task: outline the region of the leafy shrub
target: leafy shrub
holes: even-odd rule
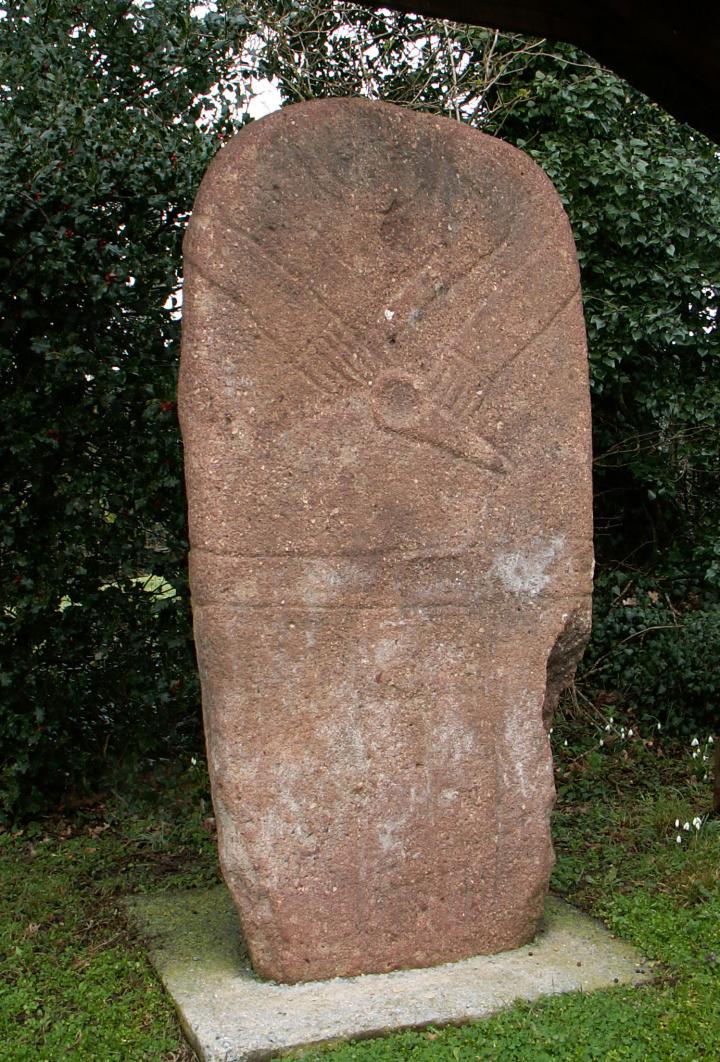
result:
[[[720,606],[702,608],[694,597],[678,609],[666,592],[658,590],[648,579],[620,572],[600,576],[596,582],[592,639],[579,680],[593,699],[613,703],[632,715],[645,730],[654,729],[659,722],[663,730],[692,735],[717,727],[718,678],[720,674]]]
[[[14,3],[0,22],[0,415],[3,430],[0,514],[2,585],[0,700],[0,792],[6,805],[31,806],[72,783],[90,782],[127,753],[172,752],[184,731],[199,739],[198,712],[185,569],[186,548],[179,440],[173,405],[180,324],[170,310],[180,271],[180,240],[197,185],[218,143],[198,125],[210,86],[227,76],[241,20],[216,14],[196,19],[179,0],[146,4],[53,2]],[[215,129],[228,128],[227,113],[218,108]]]

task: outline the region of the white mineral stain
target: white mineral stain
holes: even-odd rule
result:
[[[438,725],[428,736],[432,743],[428,749],[429,758],[439,760],[440,764],[449,762],[455,764],[461,763],[473,755],[476,750],[476,735],[473,729],[465,726],[458,720],[449,720],[443,724]]]
[[[381,667],[388,665],[398,653],[398,649],[396,640],[382,638],[378,640],[373,648],[373,653],[375,664]]]
[[[395,860],[408,859],[419,827],[437,807],[448,813],[461,796],[459,781],[477,762],[481,739],[475,722],[458,717],[454,703],[441,697],[435,720],[424,719],[421,713],[410,726],[390,686],[377,682],[378,671],[392,676],[394,665],[407,658],[408,648],[402,621],[396,618],[382,622],[385,631],[368,646],[356,645],[350,674],[336,676],[324,699],[337,705],[332,713],[307,709],[302,692],[311,686],[312,654],[303,661],[288,661],[288,680],[292,689],[284,703],[284,711],[291,712],[296,700],[305,739],[288,748],[254,746],[234,768],[236,790],[262,783],[268,797],[250,827],[247,842],[255,860],[274,881],[286,873],[288,860],[293,866],[329,845],[341,847],[352,843],[346,832],[350,823],[356,823],[360,833],[382,856]],[[310,592],[327,593],[327,574],[335,584],[336,568],[320,561],[314,570]],[[384,779],[385,764],[395,763],[404,781]],[[320,809],[334,808],[331,822]]]
[[[263,860],[268,875],[276,882],[280,881],[285,870],[277,858],[279,852],[295,850],[305,854],[313,853],[317,847],[317,839],[314,829],[312,808],[308,806],[305,778],[308,766],[301,763],[284,765],[275,769],[271,784],[274,791],[274,797],[257,821],[253,847]]]
[[[321,604],[335,597],[342,585],[342,579],[338,570],[330,564],[320,561],[316,561],[308,565],[303,581],[302,596],[304,604],[310,607]]]
[[[357,446],[345,444],[340,447],[337,454],[337,465],[344,468],[346,467],[355,466],[359,463],[359,455]]]
[[[543,780],[543,775],[547,770],[548,759],[543,755],[543,745],[546,740],[541,721],[542,717],[540,702],[525,693],[507,713],[504,720],[503,734],[502,772],[505,785],[516,784],[524,800],[537,791]],[[528,769],[532,774],[528,778]]]
[[[491,569],[498,577],[506,589],[515,594],[534,598],[547,586],[551,578],[546,569],[563,550],[565,543],[564,536],[555,536],[548,544],[538,540],[528,552],[500,553],[496,555]]]
[[[395,837],[395,833],[401,829],[404,824],[404,819],[399,819],[395,821],[388,821],[379,826],[377,830],[378,838],[381,847],[384,853],[388,854],[391,852],[403,851],[403,846],[402,841]]]
[[[314,560],[308,564],[302,580],[301,595],[304,604],[310,607],[334,603],[345,593],[361,592],[372,585],[372,575],[361,567],[339,558],[337,562],[320,560]]]

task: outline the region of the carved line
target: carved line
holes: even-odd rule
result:
[[[510,273],[503,277],[503,282],[501,288],[503,292],[502,297],[499,291],[488,293],[479,307],[470,314],[448,339],[447,348],[453,352],[458,352],[459,347],[465,347],[467,343],[472,341],[472,336],[468,336],[476,321],[486,313],[492,297],[496,302],[500,296],[506,300],[511,297],[517,286],[517,277],[522,274],[526,274],[543,251],[541,240],[548,233],[549,229],[544,230],[533,251],[523,259],[522,263]],[[543,331],[546,326],[542,326],[537,334]],[[531,336],[527,342],[532,342]],[[509,356],[514,357],[514,353]]]
[[[312,605],[291,603],[259,602],[242,602],[234,600],[197,599],[191,595],[193,608],[223,608],[253,611],[323,612],[342,611],[418,611],[448,609],[454,609],[458,611],[479,611],[500,597],[507,598],[509,594],[500,594],[496,592],[488,592],[475,601],[462,602],[454,601],[434,601],[428,602],[404,601],[391,604],[351,603],[338,602]],[[591,591],[572,594],[543,590],[537,597],[543,601],[565,599],[569,602],[581,602],[592,596]],[[530,608],[534,607],[540,602],[533,597],[524,601]]]
[[[451,357],[446,360],[441,357],[434,384],[430,388],[440,406],[456,417],[466,419],[479,411],[496,381],[534,341],[546,332],[579,292],[577,285],[568,297],[554,310],[549,319],[496,368],[485,383],[481,394],[477,394],[474,384],[468,379],[470,362],[453,349],[482,311],[476,311],[450,339]],[[287,351],[288,358],[302,372],[306,379],[326,393],[345,392],[347,383],[354,385],[363,381],[353,367],[336,348],[324,357],[309,360]],[[252,236],[237,226],[231,226],[238,234],[243,236],[280,274],[286,276],[297,289],[301,287],[300,281],[260,246]],[[498,471],[486,462],[479,461],[461,446],[454,446],[426,435],[420,440],[462,459],[477,463],[491,471]],[[191,256],[186,257],[207,281],[215,285],[233,300],[238,301],[238,295],[215,277],[210,278],[206,270]],[[325,299],[317,296],[319,302],[332,316],[336,326],[340,324],[340,338],[345,327]],[[371,357],[367,349],[357,338],[354,328],[347,328],[369,361]],[[498,452],[490,441],[479,435],[480,441],[491,451]],[[334,336],[328,324],[322,334],[322,339]],[[498,455],[501,465],[504,460]],[[513,281],[513,274],[507,280]],[[522,266],[527,269],[527,261]]]
[[[326,387],[321,383],[319,379],[314,376],[302,362],[296,360],[290,356],[291,361],[301,376],[315,388],[325,391]]]
[[[576,285],[568,296],[563,299],[543,325],[523,342],[482,381],[482,394],[477,394],[477,388],[470,378],[472,363],[465,357],[452,350],[447,357],[441,361],[436,384],[439,401],[449,412],[462,419],[470,418],[480,410],[497,381],[535,341],[545,334],[580,293],[580,286]]]
[[[438,293],[433,286],[432,273],[442,261],[443,257],[439,252],[434,252],[425,262],[419,271],[408,278],[405,283],[387,296],[386,300],[390,308],[400,303],[407,301],[415,303],[414,309],[424,311],[437,297]],[[487,267],[487,260],[506,248],[509,243],[509,235],[490,250],[478,258],[478,263],[467,273],[457,272],[445,282],[449,291],[458,277],[462,278],[464,285],[470,282]],[[408,299],[408,294],[414,286],[420,287],[424,284],[433,287],[421,301],[420,296],[412,300]],[[374,326],[364,334],[383,344],[387,341],[387,336],[378,326]],[[412,322],[407,320],[403,323],[398,321],[395,332],[396,338],[404,337],[411,329]],[[350,273],[341,257],[325,246],[324,253],[339,264],[343,272]],[[352,326],[345,324],[358,343],[362,343],[361,338]],[[322,231],[315,226],[310,226],[317,236],[322,236]]]
[[[355,329],[347,324],[338,311],[315,289],[307,287],[307,281],[295,276],[285,265],[277,261],[271,253],[260,244],[258,240],[245,229],[238,225],[226,222],[231,230],[239,237],[243,239],[253,247],[261,258],[265,259],[276,271],[283,278],[288,282],[305,298],[314,298],[317,302],[331,317],[339,331],[340,338],[345,333],[352,339],[367,360],[372,369],[379,371],[376,355],[370,350]]]
[[[505,362],[501,363],[489,377],[484,387],[482,396],[476,396],[479,401],[471,408],[471,412],[477,412],[496,382],[518,359],[534,342],[546,333],[571,304],[580,293],[581,289],[579,282],[560,304],[540,329],[532,334]]]
[[[467,273],[457,274],[448,280],[449,289],[458,275],[462,278],[463,286],[467,287],[474,279],[477,273],[487,266],[486,259],[491,258],[509,246],[516,230],[521,212],[517,211],[511,218],[504,237],[497,245],[480,257],[478,263]],[[326,171],[319,169],[311,164],[317,157],[297,150],[296,158],[299,168],[311,174],[313,182],[326,191],[330,190],[332,198],[338,199],[336,188],[324,179]],[[420,279],[423,273],[429,273],[434,266],[442,260],[443,255],[436,251],[424,264],[419,272],[410,278],[406,284],[390,296],[391,304],[404,298],[410,287]],[[525,215],[532,212],[533,203],[545,197],[545,189],[534,182],[531,189],[525,189]],[[542,240],[553,227],[549,224],[538,237],[538,241]],[[409,327],[408,323],[396,332],[397,336],[404,335]],[[424,307],[432,301],[433,295],[424,303]],[[496,164],[498,169],[502,169],[502,165]],[[472,182],[472,174],[467,176]],[[354,141],[353,150],[357,151]],[[357,336],[357,340],[361,343],[361,338]],[[475,197],[481,198],[478,192]]]
[[[316,388],[325,393],[336,393],[338,389],[338,379],[348,379],[347,374],[338,370],[334,376],[331,371],[326,371],[326,380],[323,379],[322,370],[327,368],[327,363],[319,359],[308,365],[308,359],[299,358],[293,351],[284,351],[283,353],[297,370]],[[184,258],[202,277],[205,282],[221,291],[227,298],[236,303],[242,303],[236,290],[209,273],[205,266],[198,261],[194,256],[186,252]],[[259,335],[272,347],[276,344],[275,338],[253,318],[253,323]],[[357,378],[349,381],[357,387]],[[332,382],[332,387],[328,385],[328,380]],[[340,384],[340,390],[346,389]]]
[[[348,357],[342,354],[341,350],[344,345],[341,337],[338,343],[337,335],[330,324],[323,329],[318,341],[318,345],[328,340],[336,342],[334,348],[330,350],[330,358],[335,357],[340,366],[344,367],[346,377],[355,385],[365,383],[365,377],[359,373]]]
[[[303,281],[278,260],[244,228],[225,219],[226,224],[230,230],[253,247],[258,256],[266,261],[284,281],[289,283],[306,299],[309,293],[331,316],[338,331],[335,350],[328,351],[323,359],[325,372],[319,373],[318,358],[308,367],[307,359],[289,354],[294,363],[303,367],[306,376],[323,390],[333,393],[344,388],[338,377],[353,384],[361,380],[354,367],[339,351],[345,344],[343,334],[349,335],[367,363],[359,367],[367,373],[370,369],[379,370],[378,359],[354,327],[347,324],[336,308],[314,289],[308,289]],[[475,395],[475,388],[471,387],[469,402],[461,402],[463,383],[462,375],[453,380],[446,366],[442,368],[443,387],[449,392],[444,400],[441,394],[440,402],[452,413],[470,415],[479,409],[485,397]],[[477,265],[459,281],[462,288],[472,284],[479,272],[485,271],[494,258],[509,248],[512,229],[507,238],[481,258]],[[486,309],[487,299],[482,308],[472,313],[449,339],[449,348],[453,349]],[[405,285],[405,291],[429,272],[440,256],[436,254]],[[522,350],[546,329],[546,324],[511,356],[506,365],[511,364]],[[386,336],[374,326],[368,333],[382,345],[386,342]],[[521,268],[525,269],[542,252],[540,245],[532,256],[524,261]],[[504,278],[504,287],[511,286],[518,270]],[[396,335],[404,335],[410,326],[408,321],[400,326]],[[229,289],[214,278],[212,282],[229,295]],[[189,260],[209,279],[207,274],[194,259],[188,256]],[[323,336],[333,335],[328,324],[323,332]],[[537,237],[539,243],[547,233],[548,228]],[[505,366],[501,366],[493,376],[493,381]],[[452,284],[446,289],[449,296],[454,290]],[[333,371],[327,371],[328,361]],[[232,296],[237,302],[237,295],[233,292]],[[432,294],[425,305],[432,301]]]
[[[340,327],[341,342],[343,331],[349,335],[367,360],[366,372],[377,373],[383,367],[378,364],[378,358],[356,328],[346,322],[339,310],[315,290],[307,288],[305,282],[294,274],[282,263],[277,261],[271,253],[242,226],[224,219],[228,228],[255,248],[261,257],[265,258],[275,270],[306,297],[308,289]],[[456,274],[448,280],[445,294],[449,297],[459,287],[464,289],[472,285],[480,273],[485,272],[496,257],[516,245],[511,240],[517,226],[511,224],[508,234],[502,241],[479,259],[469,272]],[[437,252],[426,261],[418,272],[412,276],[401,291],[400,299],[413,284],[419,282],[443,257]],[[483,311],[473,312],[450,338],[450,346],[466,331]],[[383,346],[387,340],[387,336],[373,325],[365,334]],[[406,322],[396,329],[396,336],[404,336],[410,329],[410,322]],[[537,237],[537,243],[541,244],[551,227],[547,225]],[[433,291],[420,308],[428,307],[436,296]],[[511,273],[505,279],[506,284],[513,281],[515,273]],[[539,246],[531,260],[540,254],[543,247]],[[522,265],[527,268],[527,258]],[[392,295],[390,301],[396,301]]]
[[[312,552],[285,552],[242,553],[205,546],[195,545],[191,541],[190,548],[193,552],[201,552],[216,556],[240,560],[250,559],[255,560],[297,559],[304,560],[341,561],[376,557],[388,554],[393,563],[398,559],[397,550],[386,547],[344,553]],[[450,552],[422,553],[404,554],[399,557],[409,564],[413,564],[425,561],[438,561],[480,558],[483,554],[473,547],[464,546]],[[569,534],[563,531],[554,532],[561,535],[567,543],[584,545],[589,541],[585,536]],[[429,545],[428,549],[435,548]]]
[[[513,239],[516,233],[517,225],[512,225],[506,238],[493,249],[491,253],[483,257],[467,272],[456,273],[448,282],[446,297],[456,299],[475,286],[479,274],[488,273],[490,266],[494,268],[494,276],[507,259],[511,265],[518,240]],[[517,273],[542,252],[544,240],[552,229],[552,225],[546,225],[534,238],[535,249],[529,257],[524,255],[522,263],[511,272],[506,273],[502,278],[504,288],[512,290]],[[448,339],[449,348],[456,348],[461,337],[467,332],[486,309],[489,296],[485,296],[479,307],[471,312]]]

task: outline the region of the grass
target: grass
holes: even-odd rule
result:
[[[646,741],[617,727],[586,718],[561,724],[555,734],[559,799],[554,823],[558,858],[552,886],[575,904],[596,915],[658,963],[656,982],[641,989],[617,988],[587,996],[578,993],[522,1005],[487,1021],[454,1028],[417,1031],[306,1053],[306,1062],[365,1062],[470,1060],[717,1059],[720,1055],[720,822],[707,816],[710,800],[707,749]],[[122,910],[124,893],[204,886],[217,880],[212,817],[202,768],[190,764],[186,770],[157,772],[142,779],[142,797],[113,794],[0,834],[0,1039],[3,1060],[191,1060],[171,1009]]]
[[[109,801],[96,800],[74,810],[0,834],[0,1039],[2,1060],[103,1060],[145,1059],[189,1062],[195,1055],[185,1046],[173,1012],[148,963],[142,944],[127,924],[120,898],[129,892],[193,887],[218,880],[211,813],[201,772],[191,771],[144,779],[143,799],[129,802],[116,795]]]

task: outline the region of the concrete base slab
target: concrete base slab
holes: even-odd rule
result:
[[[211,890],[137,897],[128,901],[133,921],[147,938],[152,960],[174,1002],[189,1041],[203,1062],[247,1062],[275,1057],[282,1052],[335,1040],[366,1037],[417,1026],[461,1023],[489,1015],[517,1001],[576,990],[589,991],[619,983],[641,983],[650,979],[651,971],[634,948],[612,937],[602,925],[555,898],[548,899],[543,926],[534,943],[510,952],[477,957],[433,968],[290,985],[262,981],[252,972],[231,901],[223,885]]]

